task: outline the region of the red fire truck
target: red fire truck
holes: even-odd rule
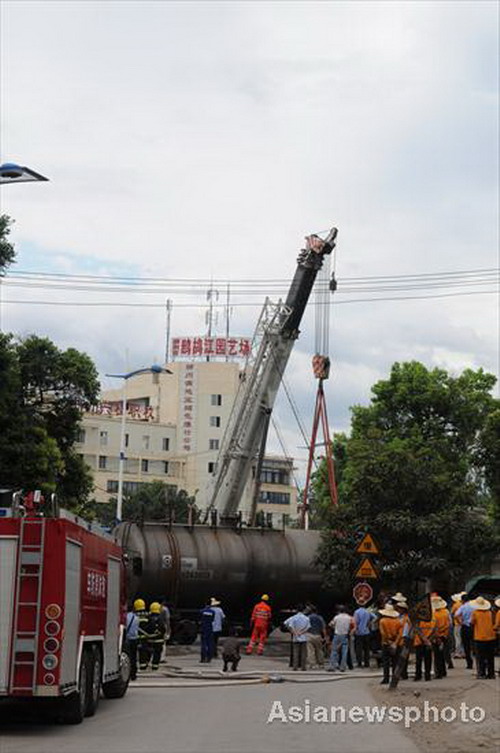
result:
[[[125,575],[121,548],[101,529],[64,510],[58,510],[55,498],[47,505],[38,491],[22,496],[15,494],[11,507],[0,508],[0,698],[49,699],[63,722],[75,724],[94,714],[98,705],[101,688],[108,699],[122,697],[127,690],[130,674],[130,662],[124,646],[124,629],[126,613]]]

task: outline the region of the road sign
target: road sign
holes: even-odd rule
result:
[[[360,582],[355,585],[353,589],[353,596],[355,600],[358,605],[363,606],[371,601],[373,597],[373,590],[370,584],[366,582]]]
[[[380,554],[380,550],[370,533],[366,533],[361,541],[355,549],[356,553],[377,555]]]
[[[377,579],[378,578],[378,574],[374,566],[370,560],[366,557],[364,557],[360,564],[358,569],[355,574],[355,577],[358,578]]]

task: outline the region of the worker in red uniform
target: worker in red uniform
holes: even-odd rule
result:
[[[271,616],[272,612],[269,603],[269,596],[265,594],[261,597],[261,601],[254,606],[251,618],[252,631],[250,641],[246,649],[246,654],[251,654],[253,650],[254,645],[257,644],[257,655],[263,654],[264,647],[271,621]]]

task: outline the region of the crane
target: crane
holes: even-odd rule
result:
[[[240,376],[240,385],[222,441],[216,466],[208,491],[208,509],[217,510],[220,515],[229,518],[236,514],[257,453],[261,462],[268,427],[275,400],[289,357],[300,332],[299,327],[317,275],[323,264],[324,257],[332,253],[338,231],[333,227],[322,240],[317,233],[306,237],[306,245],[299,253],[296,270],[285,302],[273,303],[267,298],[260,315],[255,332],[251,354]],[[258,484],[259,466],[256,475]]]

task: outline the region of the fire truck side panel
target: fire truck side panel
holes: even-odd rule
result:
[[[119,668],[120,654],[120,648],[119,643],[116,638],[117,632],[117,627],[120,623],[120,591],[121,561],[108,557],[107,598],[106,629],[104,664],[104,675],[107,680],[109,675],[115,675]]]
[[[0,696],[8,693],[10,660],[14,610],[18,537],[14,535],[0,535]]]
[[[62,690],[75,687],[77,675],[80,643],[79,636],[80,630],[81,572],[82,551],[80,544],[67,539],[65,551],[65,568],[66,578],[64,600],[64,638],[62,646],[60,685]]]

